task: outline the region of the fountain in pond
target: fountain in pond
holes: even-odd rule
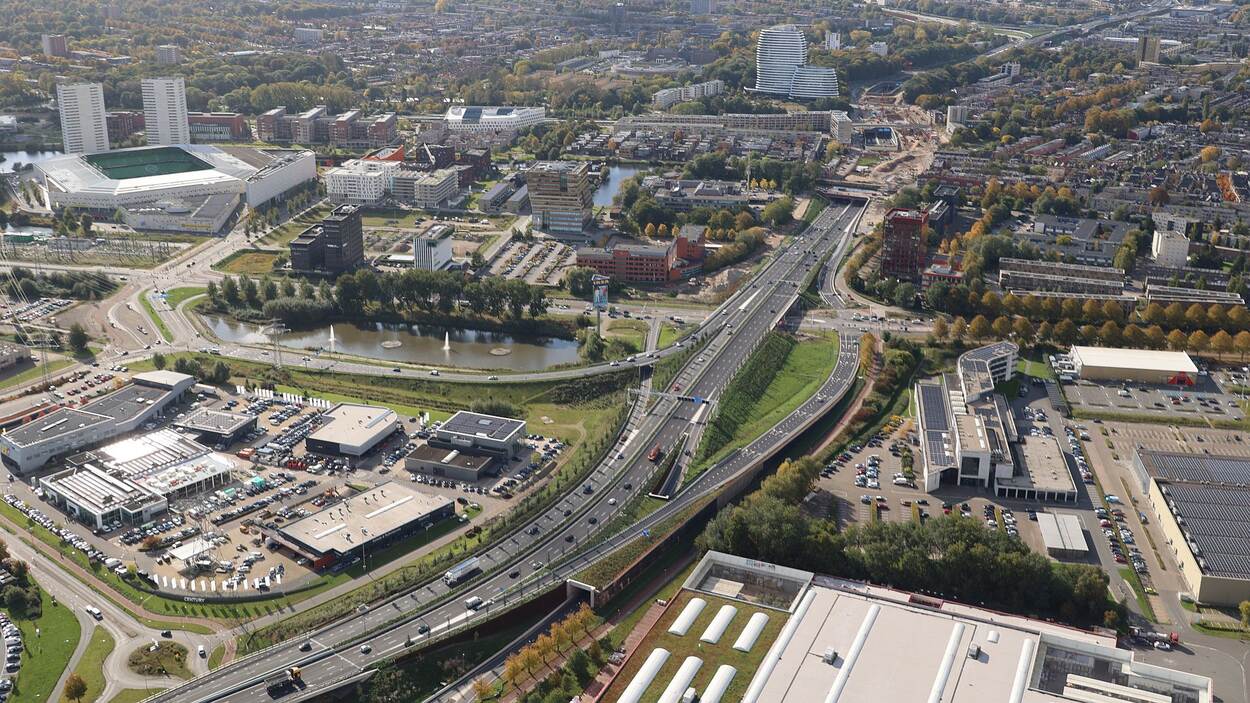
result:
[[[443,347],[442,346],[443,351],[450,351],[449,332],[445,331],[445,337]]]
[[[329,330],[329,338],[328,340],[329,350],[331,354],[334,354],[336,350],[335,348],[337,341],[333,325],[330,325]]]

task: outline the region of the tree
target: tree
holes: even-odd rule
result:
[[[1035,330],[1030,320],[1024,317],[1016,317],[1012,324],[1012,331],[1020,343],[1027,344],[1031,343],[1035,336]]]
[[[91,215],[85,213],[80,216],[79,224],[83,237],[92,237],[92,229],[94,221]]]
[[[1214,335],[1210,338],[1210,346],[1211,350],[1218,354],[1223,355],[1232,351],[1234,346],[1234,338],[1225,330],[1221,329]]]
[[[1241,623],[1243,628],[1250,628],[1250,600],[1244,600],[1239,603],[1238,607]]]
[[[1007,338],[1010,334],[1012,330],[1011,320],[1004,315],[996,318],[992,324],[992,328],[994,335],[1001,339]]]
[[[71,348],[75,353],[80,354],[86,352],[90,338],[80,323],[75,322],[70,329],[68,338],[68,342]]]
[[[984,315],[977,315],[972,321],[969,326],[968,332],[973,339],[980,340],[988,338],[992,331],[991,324]]]
[[[167,364],[167,359],[161,352],[155,352],[152,358],[153,366],[158,370],[164,370]]]
[[[949,333],[949,327],[945,319],[938,317],[933,324],[933,334],[936,339],[941,340],[945,340]]]
[[[1250,352],[1250,331],[1243,330],[1234,337],[1234,348],[1237,352],[1241,360],[1244,361],[1246,354]]]
[[[958,342],[962,340],[967,333],[967,323],[962,316],[957,316],[954,320],[951,327],[951,335],[952,339]]]
[[[1167,345],[1171,350],[1178,351],[1185,351],[1188,341],[1188,339],[1184,332],[1178,329],[1174,329],[1168,334],[1166,339]]]
[[[1108,320],[1103,324],[1098,333],[1099,342],[1107,346],[1119,346],[1121,342],[1121,332],[1119,327],[1114,321]]]
[[[1189,337],[1187,343],[1188,350],[1196,353],[1200,353],[1207,350],[1210,344],[1210,340],[1207,334],[1201,330],[1195,330]]]
[[[784,196],[766,205],[761,214],[763,220],[776,227],[790,222],[794,206],[794,200],[789,196]]]
[[[64,696],[72,700],[79,701],[87,694],[87,685],[85,681],[77,672],[72,672],[66,679],[63,689]]]

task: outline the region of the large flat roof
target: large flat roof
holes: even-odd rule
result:
[[[1076,486],[1062,450],[1056,438],[1045,436],[1023,437],[1018,446],[1020,461],[1015,474],[1009,479],[996,479],[998,486],[1054,492],[1075,492]]]
[[[851,581],[816,575],[804,589],[768,656],[759,666],[737,674],[750,679],[747,699],[761,703],[860,703],[866,701],[941,701],[945,703],[1055,703],[1059,701],[1124,699],[1129,694],[1147,699],[1147,692],[1176,692],[1165,699],[1211,703],[1213,691],[1210,678],[1136,662],[1133,651],[1117,649],[1115,637]],[[745,564],[740,582],[758,589],[780,578],[778,566],[710,552],[703,560],[728,558]],[[723,663],[704,647],[694,647],[690,654],[704,660],[694,684],[703,693],[707,675]],[[738,603],[739,614],[724,636],[734,638],[742,628],[742,611],[751,605]],[[1083,675],[1073,674],[1072,662],[1082,662]]]
[[[1072,355],[1080,360],[1082,366],[1104,368],[1198,374],[1198,369],[1188,355],[1183,352],[1102,347],[1072,346],[1071,351]]]
[[[1078,516],[1068,513],[1055,514],[1044,512],[1038,512],[1037,519],[1045,547],[1049,550],[1060,550],[1068,552],[1088,552],[1088,547]]]
[[[308,439],[330,443],[357,445],[363,444],[378,433],[387,429],[390,421],[397,417],[396,413],[388,408],[350,403],[342,403],[327,411],[328,421],[311,434]]]
[[[459,411],[440,426],[438,430],[467,436],[478,437],[498,441],[502,441],[522,429],[525,423],[520,420],[465,411]]]
[[[16,445],[28,446],[78,432],[86,428],[106,423],[120,423],[138,416],[153,404],[162,400],[170,391],[160,388],[131,384],[76,408],[62,408],[5,432],[5,437]]]
[[[255,418],[251,416],[206,408],[203,408],[174,423],[176,427],[198,432],[221,434],[232,434],[249,423],[254,422]]]
[[[87,464],[51,475],[41,481],[44,486],[98,515],[117,507],[141,505],[160,498],[143,486],[117,471],[108,471],[94,464]]]
[[[280,532],[321,554],[330,552],[345,553],[452,504],[451,500],[443,496],[423,493],[399,483],[389,482],[372,488],[287,525]]]

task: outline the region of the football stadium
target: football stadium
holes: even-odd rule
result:
[[[70,207],[88,211],[112,219],[120,209],[123,221],[136,229],[186,231],[214,234],[222,229],[243,202],[254,208],[316,178],[315,156],[309,151],[199,145],[180,145],[124,149],[87,155],[71,154],[37,164],[40,185],[44,187],[49,205],[55,210]]]

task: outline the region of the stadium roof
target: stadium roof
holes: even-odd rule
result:
[[[1080,360],[1082,366],[1105,368],[1197,374],[1198,369],[1188,355],[1182,352],[1101,347],[1073,346],[1071,350],[1072,355]]]
[[[256,174],[259,168],[223,149],[207,145],[181,145],[161,147],[143,147],[89,155],[71,154],[41,162],[36,166],[56,188],[68,192],[118,196],[130,195],[182,186],[216,186],[223,189],[238,185],[232,189],[243,193],[245,180]]]

